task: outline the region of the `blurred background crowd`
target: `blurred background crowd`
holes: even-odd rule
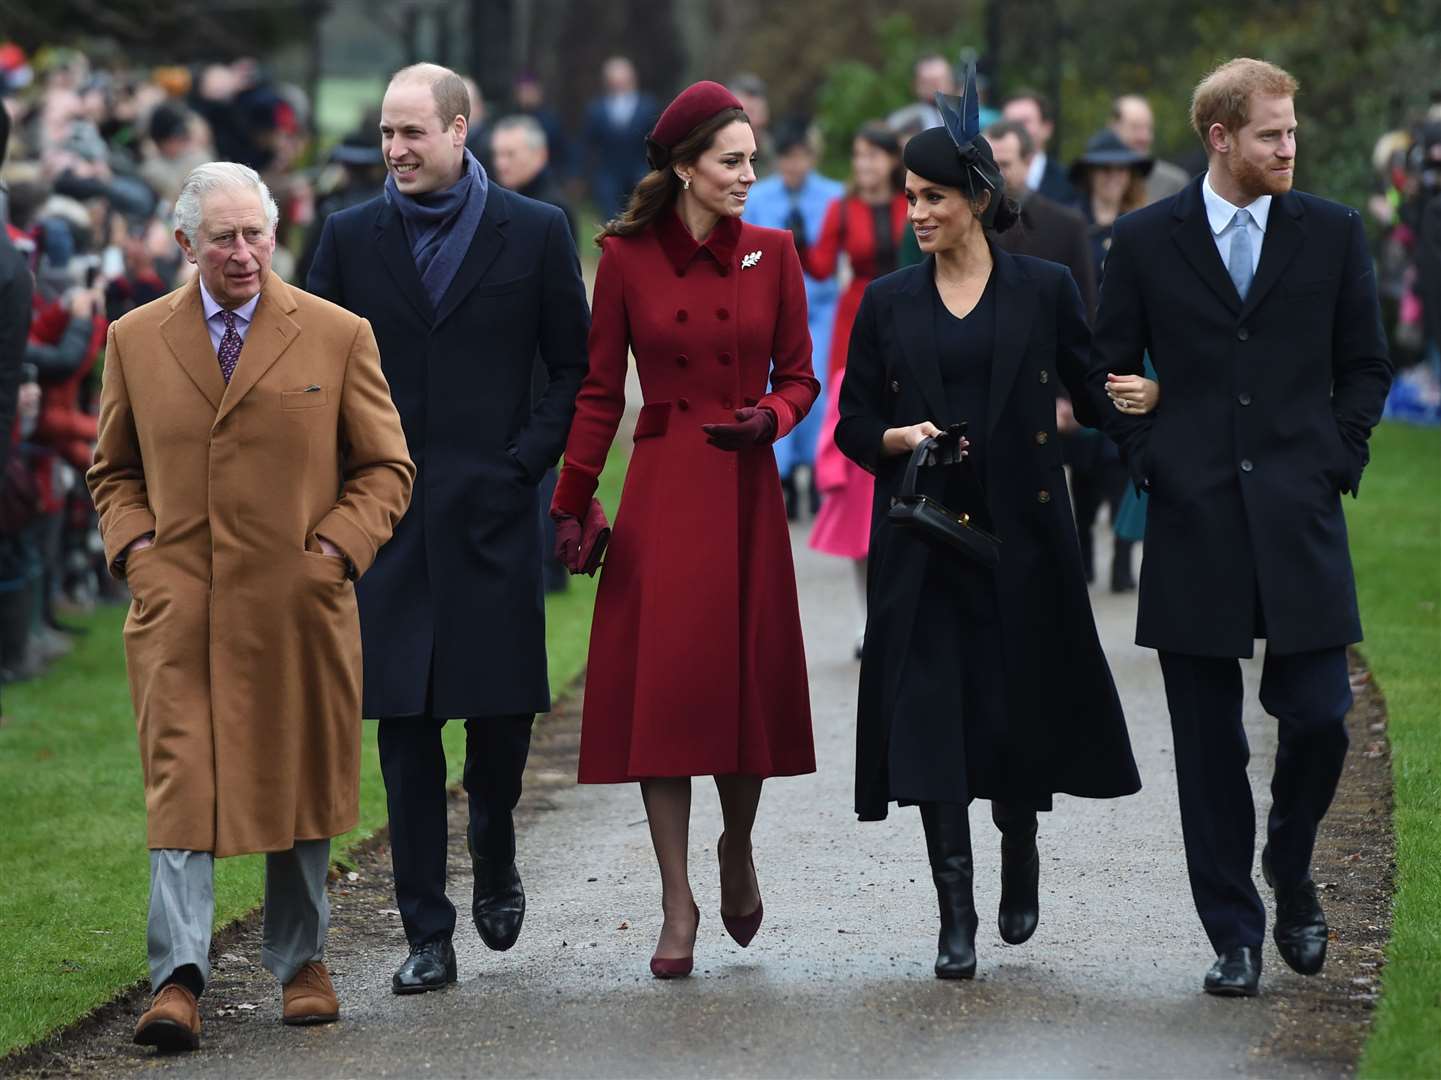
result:
[[[594,61],[582,67],[516,31],[502,63],[486,63],[473,86],[470,147],[497,183],[566,209],[584,258],[596,224],[616,213],[645,169],[643,140],[668,96],[693,77],[721,77],[743,101],[758,133],[761,177],[746,214],[758,223],[792,229],[807,266],[816,372],[833,380],[840,371],[857,291],[875,276],[918,257],[905,224],[897,167],[904,140],[936,122],[934,91],[954,92],[965,61],[980,59],[984,120],[1024,219],[1006,245],[1067,263],[1092,304],[1115,217],[1175,191],[1205,165],[1199,144],[1184,128],[1185,102],[1168,88],[1188,84],[1215,58],[1196,56],[1163,76],[1159,55],[1122,63],[1079,87],[1055,62],[1063,45],[1049,34],[1032,49],[990,3],[977,9],[939,34],[928,33],[926,5],[912,21],[885,20],[857,57],[826,53],[824,22],[792,25],[792,15],[711,32],[716,54],[746,61],[755,42],[756,70],[720,70],[699,62],[708,34],[679,4],[667,8],[676,39],[691,48],[648,48],[643,33],[632,34],[635,59],[598,52],[596,41],[627,42],[614,28],[573,51]],[[31,678],[72,647],[78,614],[119,597],[105,569],[83,476],[92,456],[107,323],[185,282],[189,271],[173,239],[172,204],[189,169],[213,158],[244,162],[264,175],[281,208],[274,272],[302,285],[324,216],[379,193],[384,179],[375,111],[387,71],[420,57],[466,66],[448,52],[442,5],[400,4],[413,17],[385,69],[330,92],[318,61],[286,65],[230,54],[214,41],[177,40],[174,63],[154,62],[166,44],[97,48],[0,36],[0,222],[22,276],[0,261],[0,425],[10,433],[0,450],[0,681]],[[1308,168],[1307,110],[1326,87],[1310,99],[1303,64],[1301,187],[1366,206],[1399,379],[1392,414],[1436,423],[1441,405],[1441,96],[1424,86],[1386,92],[1384,106],[1321,117],[1316,142],[1325,148],[1325,168]],[[839,495],[847,479],[828,475],[824,408],[778,452],[792,517],[822,513],[828,486]],[[1113,452],[1073,431],[1069,453],[1084,536],[1107,502],[1115,519],[1124,481]],[[811,543],[859,562],[865,548],[821,520]],[[1131,588],[1130,549],[1123,544],[1110,574],[1113,589]],[[1003,80],[997,57],[1029,55]],[[337,5],[300,4],[286,18],[303,17]],[[1358,138],[1376,145],[1368,162],[1350,152]],[[782,32],[796,35],[793,57],[775,43]],[[1380,116],[1367,132],[1329,132]]]

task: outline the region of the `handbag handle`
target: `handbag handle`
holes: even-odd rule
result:
[[[927,437],[921,441],[913,451],[907,464],[899,494],[900,498],[915,497],[918,480],[918,470],[939,446],[937,440],[933,437]]]

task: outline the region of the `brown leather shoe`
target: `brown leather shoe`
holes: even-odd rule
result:
[[[168,983],[155,995],[150,1008],[139,1019],[133,1037],[135,1044],[155,1047],[162,1052],[194,1051],[199,1047],[201,1024],[196,997],[186,988],[176,983]]]
[[[322,962],[312,961],[303,966],[283,988],[283,1022],[288,1025],[307,1025],[335,1022],[339,1017],[339,1005],[328,970]]]

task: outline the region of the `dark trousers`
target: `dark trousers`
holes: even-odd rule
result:
[[[397,902],[408,941],[413,945],[453,936],[457,911],[446,895],[446,870],[448,843],[446,764],[441,735],[445,720],[422,717],[381,718],[378,739],[381,766],[387,793],[393,869]],[[515,859],[515,842],[512,812],[518,801],[530,743],[533,714],[515,716],[471,718],[466,720],[466,755],[462,783],[468,797],[470,846],[473,855],[506,865]]]
[[[1242,721],[1243,686],[1239,660],[1159,653],[1172,723],[1181,815],[1189,877],[1198,914],[1217,953],[1244,946],[1259,947],[1264,937],[1265,911],[1254,881],[1255,812],[1247,771],[1249,748]],[[1267,830],[1272,864],[1278,886],[1306,881],[1318,826],[1329,806],[1342,770],[1348,742],[1344,718],[1352,702],[1344,647],[1290,655],[1266,654],[1260,690],[1261,705],[1280,722]]]
[[[1094,527],[1103,504],[1109,507],[1111,524],[1113,528],[1128,481],[1127,469],[1120,461],[1102,459],[1083,467],[1072,467],[1072,491],[1083,565],[1088,582],[1094,579]],[[1125,568],[1124,576],[1130,577],[1133,542],[1116,537],[1113,548],[1113,579],[1119,567]]]

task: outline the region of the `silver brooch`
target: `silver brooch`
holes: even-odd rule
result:
[[[751,268],[757,265],[761,258],[762,253],[759,249],[744,256],[741,262],[741,268],[746,269]]]

